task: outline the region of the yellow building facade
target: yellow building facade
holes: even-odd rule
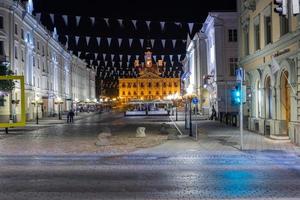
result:
[[[247,102],[244,106],[244,112],[245,116],[248,120],[248,129],[273,138],[287,138],[299,145],[300,143],[300,106],[300,100],[299,96],[300,88],[300,64],[299,60],[300,56],[300,45],[299,41],[300,37],[300,20],[299,16],[294,16],[291,11],[291,1],[288,1],[288,12],[286,16],[281,16],[273,10],[279,5],[275,5],[273,0],[238,0],[239,20],[239,41],[240,64],[245,70],[245,84],[247,87]]]
[[[168,95],[172,95],[176,94],[180,95],[180,78],[164,78],[160,76],[160,69],[164,64],[161,62],[157,62],[163,64],[160,66],[152,63],[152,54],[149,50],[145,54],[145,65],[139,65],[137,60],[135,63],[135,67],[139,68],[139,72],[140,76],[136,78],[119,78],[119,97],[123,102],[127,102],[133,100],[160,100],[165,99]]]

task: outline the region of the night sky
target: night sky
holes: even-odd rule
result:
[[[143,63],[143,55],[147,46],[151,47],[156,59],[164,58],[168,65],[164,70],[163,77],[178,77],[182,75],[182,66],[180,62],[185,57],[187,35],[193,36],[201,27],[207,16],[208,12],[213,11],[235,11],[236,7],[235,0],[212,0],[208,1],[192,0],[179,1],[161,0],[144,1],[138,0],[111,0],[107,1],[97,0],[34,0],[35,13],[41,13],[41,22],[51,31],[56,27],[59,37],[60,42],[65,45],[68,40],[68,49],[81,58],[87,61],[89,67],[93,67],[97,68],[98,80],[101,80],[101,87],[107,88],[116,87],[118,77],[132,77],[137,76],[137,72],[133,67],[133,61],[137,56]],[[76,23],[76,16],[81,16],[78,27]],[[193,28],[190,32],[190,24],[193,24]],[[88,46],[86,37],[90,37]],[[95,19],[94,24],[90,16]],[[132,20],[137,20],[135,25]],[[51,18],[54,16],[54,24]],[[64,23],[66,18],[68,24]],[[61,16],[65,15],[65,19]]]

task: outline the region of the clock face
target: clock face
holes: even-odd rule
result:
[[[151,60],[148,60],[146,63],[147,68],[148,67],[151,67],[152,63]]]

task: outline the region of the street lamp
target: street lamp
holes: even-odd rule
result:
[[[39,118],[38,113],[38,109],[39,105],[42,105],[43,104],[42,100],[38,97],[35,97],[34,101],[33,99],[31,103],[32,104],[36,107],[36,124],[40,123],[38,122]]]
[[[55,104],[59,105],[58,106],[58,110],[59,120],[61,120],[62,119],[61,114],[61,104],[63,104],[63,100],[59,97],[58,96],[55,100]]]
[[[189,136],[193,136],[192,131],[192,108],[191,104],[192,106],[193,92],[193,86],[190,84],[187,89],[186,100],[188,100],[189,106]]]

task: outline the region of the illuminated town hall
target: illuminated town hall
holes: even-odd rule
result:
[[[152,61],[152,52],[149,50],[145,52],[145,64],[143,63],[140,64],[138,60],[135,61],[135,67],[139,69],[139,77],[135,78],[119,78],[119,96],[123,102],[127,102],[133,100],[158,100],[165,99],[169,95],[180,95],[180,78],[174,78],[162,77],[161,74],[162,68],[166,66],[164,61],[160,60],[155,65]]]

